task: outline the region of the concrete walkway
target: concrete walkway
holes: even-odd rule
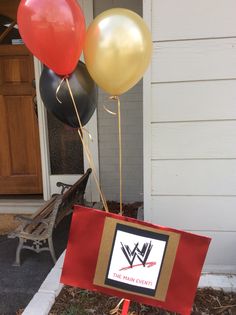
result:
[[[45,278],[54,265],[49,252],[43,252],[38,254],[28,250],[22,250],[21,259],[22,263],[20,267],[11,266],[15,259],[15,255],[18,242],[18,239],[8,239],[7,236],[0,236],[0,315],[15,315],[19,309],[24,309],[32,298],[33,296],[38,290]],[[56,255],[59,257],[66,247],[70,222],[70,218],[68,217],[61,222],[55,230],[53,236]]]

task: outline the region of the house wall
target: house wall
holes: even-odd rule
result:
[[[235,249],[236,231],[236,113],[236,21],[235,17],[236,5],[235,0],[199,0],[195,1],[183,0],[144,0],[144,18],[151,27],[153,38],[153,56],[151,66],[144,79],[144,207],[146,220],[212,237],[212,241],[205,265],[205,271],[222,272],[236,272],[236,253]]]
[[[140,81],[136,86],[121,97],[121,112],[123,147],[123,201],[126,202],[143,201],[143,136],[142,125],[143,123],[142,108],[143,101],[142,96],[142,82]],[[118,142],[118,136],[117,117],[109,114],[103,108],[104,105],[112,111],[116,111],[116,107],[114,101],[109,100],[109,96],[101,90],[99,90],[98,113],[98,131],[99,151],[100,177],[101,185],[108,200],[119,200],[119,175]],[[130,1],[120,0],[101,0],[93,2],[94,6],[94,17],[108,9],[116,7],[120,7],[127,8],[136,12],[142,16],[142,0],[134,0]]]

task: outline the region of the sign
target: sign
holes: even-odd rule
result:
[[[147,304],[183,314],[190,314],[192,305],[201,271],[210,241],[208,238],[177,230],[152,224],[113,214],[76,205],[73,216],[69,240],[61,278],[61,283],[97,291]]]
[[[124,222],[112,217],[106,217],[104,227],[96,268],[94,279],[94,284],[108,288],[112,287],[127,293],[136,293],[148,297],[153,297],[159,300],[164,300],[166,295],[173,266],[178,244],[179,244],[180,235],[170,231],[165,231],[154,228],[148,227],[132,222]]]
[[[117,223],[115,234],[109,261],[106,275],[105,276],[105,284],[113,286],[121,289],[125,289],[132,292],[142,293],[147,295],[154,296],[155,294],[166,247],[169,236],[139,229]],[[100,270],[99,265],[98,266],[98,275]],[[142,275],[140,275],[140,271],[142,271]]]

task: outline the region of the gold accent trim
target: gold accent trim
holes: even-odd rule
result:
[[[117,101],[117,113],[114,112],[109,110],[105,105],[104,108],[108,113],[112,115],[117,116],[118,128],[118,134],[119,152],[119,183],[120,205],[120,209],[119,214],[122,215],[123,215],[123,178],[122,180],[123,175],[122,172],[123,174],[122,167],[123,169],[122,156],[122,135],[121,116],[121,105],[119,96],[117,96],[113,95],[108,98],[114,101]]]
[[[108,288],[114,289],[123,292],[128,293],[150,298],[151,299],[156,299],[160,301],[165,301],[168,288],[173,268],[177,250],[180,238],[180,234],[174,232],[168,231],[164,231],[157,228],[153,228],[134,223],[107,217],[105,220],[103,232],[96,268],[93,284],[103,287]],[[107,271],[114,238],[115,234],[116,228],[117,223],[127,226],[134,227],[142,230],[168,235],[169,237],[163,262],[161,271],[159,277],[158,283],[154,297],[147,295],[118,288],[105,284],[105,280]]]

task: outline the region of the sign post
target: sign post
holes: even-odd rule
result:
[[[127,315],[128,313],[129,306],[130,304],[130,300],[126,299],[125,299],[123,303],[123,306],[121,315]]]

